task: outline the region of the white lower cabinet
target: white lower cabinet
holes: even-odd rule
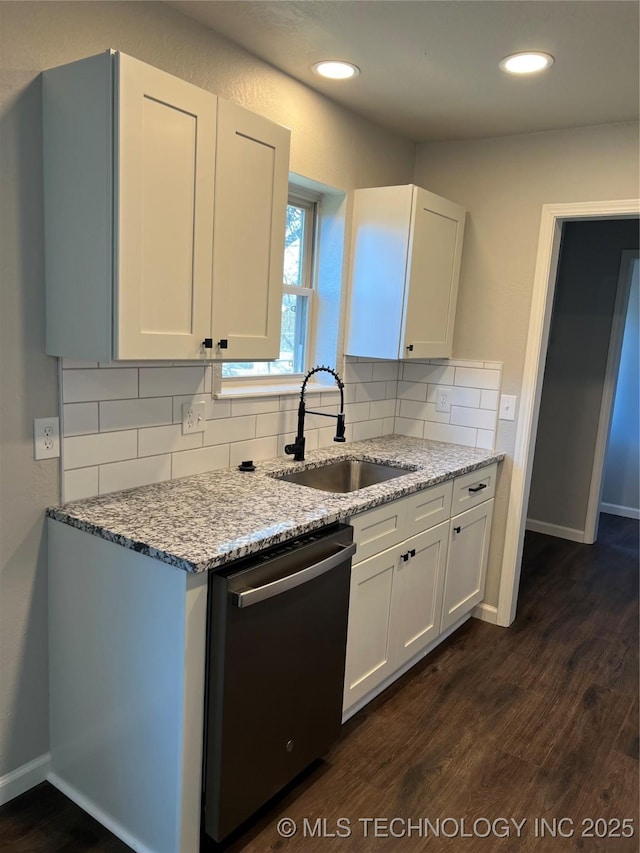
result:
[[[445,630],[483,600],[484,593],[490,533],[494,501],[491,499],[479,504],[473,508],[452,518],[451,523],[451,538],[447,566],[441,629]]]
[[[421,657],[468,615],[483,598],[495,486],[496,464],[362,513],[351,520],[358,549],[352,567],[343,712],[345,718],[361,707]],[[452,505],[456,510],[468,494],[472,507],[451,517]]]

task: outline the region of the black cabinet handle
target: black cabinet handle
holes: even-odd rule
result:
[[[459,526],[455,527],[454,526],[453,531],[456,533],[460,533],[461,531],[461,527]]]
[[[409,552],[409,554],[411,557],[415,557],[416,553],[416,551],[415,549],[411,549]]]
[[[412,344],[410,344],[405,348],[409,351],[413,351],[414,347],[414,345]]]
[[[483,483],[482,483],[475,487],[469,487],[468,491],[472,493],[476,493],[481,491],[486,488],[487,488],[487,484]]]
[[[213,339],[209,337],[203,340],[202,345],[205,348],[209,349],[213,348]]]
[[[406,553],[401,555],[401,559],[405,562],[407,562],[409,558],[409,552]]]
[[[228,347],[228,339],[220,339],[217,344],[218,348],[221,349],[227,349]]]

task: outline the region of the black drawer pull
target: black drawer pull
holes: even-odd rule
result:
[[[401,555],[401,560],[402,558],[403,562],[407,562],[409,558],[409,552],[406,553]]]
[[[205,338],[202,343],[202,347],[210,349],[213,348],[213,339],[209,337],[210,338]]]
[[[481,491],[486,488],[487,488],[487,484],[483,483],[482,483],[475,487],[469,487],[468,491],[474,493],[480,492]]]
[[[409,554],[411,557],[415,557],[416,553],[416,551],[415,549],[411,549],[409,552]]]
[[[459,534],[461,531],[461,527],[459,526],[455,527],[453,529],[454,532]]]

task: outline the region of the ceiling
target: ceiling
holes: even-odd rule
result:
[[[632,120],[639,118],[639,3],[632,0],[389,0],[186,0],[168,4],[214,30],[293,77],[356,112],[415,141],[476,138]],[[551,52],[556,61],[549,71],[525,79],[508,76],[497,67],[504,55],[528,48]],[[324,81],[311,71],[311,64],[325,58],[347,59],[362,68],[360,76],[350,81]]]

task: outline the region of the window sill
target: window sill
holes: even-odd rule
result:
[[[300,395],[301,381],[296,381],[295,385],[291,383],[254,384],[247,383],[239,384],[223,383],[222,387],[212,395],[217,399],[252,398],[275,396]],[[309,382],[306,387],[305,394],[329,393],[338,389],[333,385],[325,385]]]

